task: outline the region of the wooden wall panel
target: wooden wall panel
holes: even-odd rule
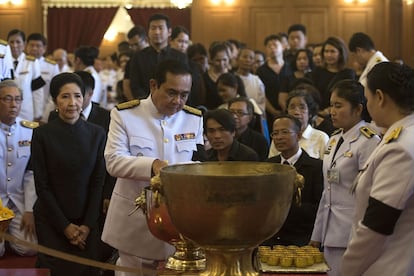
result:
[[[22,9],[24,10],[13,10],[9,11],[5,10],[0,10],[0,15],[1,21],[0,19],[1,24],[0,33],[0,37],[5,39],[7,38],[7,34],[10,30],[15,29],[17,29],[26,30],[28,26],[27,18],[28,18],[26,9]]]
[[[328,30],[328,8],[299,8],[297,12],[298,14],[299,21],[307,27],[308,37],[308,43],[320,43],[324,41],[329,35]]]
[[[242,36],[243,30],[241,27],[242,22],[241,9],[237,8],[232,8],[220,10],[215,8],[206,8],[203,13],[204,16],[197,26],[191,27],[196,30],[193,34],[193,40],[204,44],[207,49],[211,42],[215,40],[226,40],[230,38],[240,39]]]
[[[0,4],[0,39],[7,39],[7,35],[10,30],[17,28],[23,30],[27,35],[34,32],[42,32],[42,19],[41,0],[23,0],[21,5]]]
[[[369,34],[374,33],[373,24],[373,11],[369,8],[352,8],[354,9],[346,8],[339,8],[337,11],[337,34],[347,43],[354,32],[363,32]]]
[[[264,48],[263,42],[266,37],[271,34],[276,34],[284,29],[280,28],[283,24],[282,16],[283,10],[279,9],[270,9],[256,8],[252,8],[250,13],[251,13],[250,19],[251,33],[252,35],[250,41],[248,41],[249,46],[255,49],[259,49],[263,50]]]

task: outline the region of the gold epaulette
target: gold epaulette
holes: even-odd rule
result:
[[[26,55],[26,59],[31,61],[35,61],[36,58],[35,57],[30,55]]]
[[[202,111],[196,108],[191,107],[186,105],[184,105],[183,110],[184,111],[187,113],[194,114],[192,115],[200,116],[201,118],[202,114]]]
[[[6,46],[8,45],[8,42],[6,40],[0,39],[0,44]]]
[[[331,137],[340,133],[340,131],[341,133],[343,129],[342,128],[338,128],[340,129],[337,129],[330,135]]]
[[[38,122],[30,121],[23,120],[22,122],[21,120],[21,125],[24,127],[32,129],[39,127],[39,123]]]
[[[118,110],[130,109],[130,108],[138,106],[140,104],[140,100],[138,99],[134,99],[136,100],[133,100],[126,102],[118,104],[115,106],[117,109]]]
[[[44,60],[46,60],[44,61],[53,65],[56,65],[57,64],[56,61],[53,60],[49,58],[45,58]]]
[[[375,131],[370,128],[366,126],[364,126],[360,128],[360,131],[365,137],[370,138],[371,138],[377,134]]]
[[[397,140],[403,128],[402,126],[401,126],[397,128],[392,131],[390,135],[388,135],[385,139],[385,143],[389,143],[395,140]]]

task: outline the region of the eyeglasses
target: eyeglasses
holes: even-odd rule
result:
[[[240,110],[229,110],[230,112],[238,117],[247,116],[245,115],[250,115],[250,113],[244,112]]]
[[[282,137],[286,137],[290,135],[290,134],[297,133],[286,129],[283,130],[278,131],[274,131],[271,133],[271,137],[274,138],[279,135]]]
[[[20,104],[23,100],[23,98],[21,97],[13,97],[9,95],[7,95],[5,96],[0,98],[3,102],[8,104],[12,103],[13,99],[17,104]]]

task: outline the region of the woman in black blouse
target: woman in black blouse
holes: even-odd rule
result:
[[[82,103],[85,90],[82,81],[78,75],[70,73],[62,73],[53,78],[50,85],[50,92],[56,106],[59,118],[34,130],[32,141],[32,158],[36,190],[38,198],[34,206],[35,223],[39,244],[75,255],[92,259],[97,259],[97,243],[99,238],[97,226],[105,171],[103,154],[105,142],[105,131],[100,127],[89,123],[81,119]],[[51,275],[96,275],[96,270],[90,267],[69,262],[39,253],[36,266],[51,269]]]

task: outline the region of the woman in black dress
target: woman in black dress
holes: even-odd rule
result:
[[[105,142],[105,133],[102,128],[84,121],[80,116],[84,92],[84,86],[79,76],[71,73],[62,73],[53,78],[50,85],[50,92],[60,117],[36,129],[33,134],[31,149],[36,191],[38,198],[34,206],[35,225],[39,243],[44,246],[72,254],[92,259],[97,259],[98,222],[104,177],[105,173],[103,153]],[[51,276],[78,275],[95,275],[97,270],[90,267],[70,262],[39,253],[36,266],[51,269]]]

